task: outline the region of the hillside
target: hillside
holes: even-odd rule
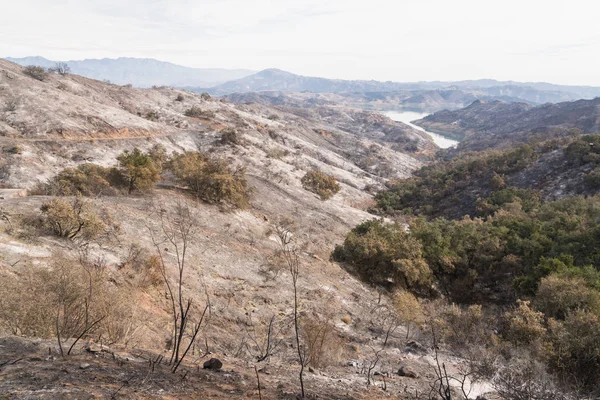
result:
[[[42,82],[25,74],[20,66],[0,60],[0,149],[0,225],[0,278],[1,392],[10,398],[73,397],[92,395],[100,397],[202,398],[202,393],[221,398],[257,397],[254,365],[259,369],[263,399],[293,398],[298,391],[296,353],[289,323],[293,310],[293,286],[278,243],[278,229],[285,226],[292,232],[299,264],[298,292],[304,333],[316,325],[324,343],[322,361],[313,360],[304,377],[307,392],[325,399],[377,399],[417,392],[434,379],[430,339],[414,326],[408,329],[395,318],[393,299],[362,283],[339,264],[328,261],[332,250],[355,224],[374,218],[364,210],[374,204],[370,190],[383,185],[389,177],[408,177],[434,149],[426,138],[375,114],[339,107],[335,114],[302,116],[262,105],[237,105],[173,88],[137,89],[109,84],[73,75],[48,75]],[[194,196],[174,177],[175,165],[167,162],[156,186],[145,190],[119,191],[113,178],[80,174],[121,171],[125,150],[131,152],[140,148],[140,164],[147,151],[162,160],[200,151],[227,172],[214,177],[224,184],[243,175],[249,192],[249,204],[238,210]],[[197,340],[178,373],[172,375],[167,364],[173,339],[168,291],[155,264],[161,254],[167,281],[176,284],[178,247],[159,235],[166,221],[176,221],[177,210],[189,210],[193,237],[186,250],[187,266],[183,274],[183,295],[192,300],[193,322],[197,323],[203,306],[210,305]],[[83,215],[97,215],[83,225],[82,237],[61,237],[62,228],[48,226],[49,210],[60,204],[84,204]],[[75,339],[68,324],[76,324],[83,303],[87,312],[102,313],[102,323],[62,358],[54,326],[59,320],[65,354]],[[304,176],[314,169],[335,177],[340,191],[327,201],[305,188]],[[381,139],[382,126],[401,128],[393,135],[416,141],[416,148],[405,154]],[[462,361],[444,350],[439,356],[451,371],[457,371]],[[269,326],[273,326],[273,347],[266,359],[260,360]],[[221,372],[200,369],[212,357],[224,362]],[[56,317],[52,304],[66,305],[61,287],[71,293],[70,308],[60,308]],[[76,190],[93,189],[80,198],[65,194],[71,183]],[[59,191],[53,192],[43,184],[57,178]],[[370,346],[381,347],[375,365]],[[397,375],[403,365],[416,373]],[[87,231],[94,227],[103,231],[98,237]],[[395,324],[392,334],[385,334],[391,321]],[[356,129],[348,122],[361,116]],[[482,394],[490,388],[484,385],[475,391]]]
[[[468,151],[479,151],[492,148],[507,148],[516,143],[526,143],[534,137],[544,140],[568,136],[573,129],[583,133],[597,133],[600,129],[600,97],[593,100],[580,100],[572,102],[564,102],[556,104],[547,104],[535,107],[522,103],[513,103],[476,101],[467,107],[459,110],[437,112],[414,123],[431,131],[463,139],[458,149]]]
[[[115,59],[90,59],[65,61],[71,69],[72,73],[96,80],[106,80],[120,85],[131,84],[136,87],[167,86],[175,86],[179,87],[190,86],[211,86],[221,84],[231,80],[239,79],[252,74],[251,70],[233,70],[214,68],[191,68],[152,59],[145,59],[125,57]],[[7,60],[23,66],[34,65],[49,68],[54,66],[57,62],[40,57],[34,57],[14,58],[6,57]]]

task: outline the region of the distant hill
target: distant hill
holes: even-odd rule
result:
[[[302,76],[278,69],[266,69],[255,74],[220,85],[206,89],[210,93],[216,95],[223,95],[235,93],[270,91],[305,92],[322,93],[359,92],[392,91],[395,90],[408,90],[412,88],[413,84],[408,83],[382,82],[371,80],[344,80]]]
[[[568,136],[575,130],[581,133],[600,133],[600,97],[592,100],[580,100],[572,102],[564,102],[556,104],[546,104],[536,107],[523,103],[507,103],[499,101],[486,102],[478,100],[467,107],[459,110],[437,112],[414,123],[428,130],[464,139],[459,146],[458,150],[478,151],[491,148],[507,148],[519,142],[528,142],[535,138],[547,140],[551,138]]]
[[[212,86],[247,76],[255,71],[239,69],[235,70],[223,69],[214,69],[192,68],[152,59],[128,58],[106,59],[89,59],[78,61],[66,61],[73,73],[93,79],[102,80],[107,80],[120,85],[131,84],[136,87],[169,86],[181,87],[190,86]],[[13,58],[7,57],[6,60],[22,65],[33,65],[42,66],[47,68],[55,65],[56,61],[46,59],[42,57]]]
[[[454,110],[463,108],[478,100],[492,101],[501,100],[507,103],[524,102],[531,105],[538,105],[541,97],[547,102],[558,102],[571,96],[565,96],[558,92],[540,92],[524,87],[517,87],[513,90],[496,87],[488,89],[461,89],[457,88],[366,92],[319,93],[303,92],[287,92],[282,90],[238,93],[223,96],[233,102],[242,104],[247,103],[255,103],[273,106],[312,107],[327,104],[342,104],[363,109],[384,111],[391,110],[401,110],[433,113],[442,110]]]
[[[276,69],[268,69],[252,75],[209,88],[189,88],[195,91],[205,91],[218,96],[228,96],[235,101],[242,101],[247,93],[268,92],[267,98],[254,99],[263,102],[284,102],[289,93],[302,93],[304,97],[317,97],[322,100],[322,94],[329,93],[338,94],[337,98],[329,100],[369,109],[403,109],[427,112],[433,112],[445,109],[455,109],[464,107],[478,99],[487,101],[500,100],[507,102],[523,102],[536,105],[569,101],[600,96],[600,88],[588,87],[564,86],[541,83],[502,82],[493,80],[450,82],[424,82],[408,83],[355,80],[342,80],[303,76]],[[311,92],[312,96],[307,96],[303,94]],[[271,95],[277,93],[276,98]]]

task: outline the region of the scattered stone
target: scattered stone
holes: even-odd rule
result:
[[[398,375],[400,376],[417,379],[419,375],[414,369],[408,366],[405,365],[400,367],[398,371]]]
[[[90,367],[90,364],[88,363],[83,363],[81,364],[80,364],[79,368],[84,370]]]
[[[211,359],[205,362],[204,361],[203,367],[204,369],[219,370],[221,369],[223,365],[221,361],[219,359],[215,358],[211,358]]]
[[[257,371],[260,373],[262,373],[266,375],[270,375],[270,369],[266,366],[261,368]]]

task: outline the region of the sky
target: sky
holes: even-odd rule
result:
[[[493,2],[482,0],[220,0],[0,0],[0,57],[20,57],[38,55],[54,60],[70,60],[92,58],[140,57],[157,59],[191,67],[210,68],[242,68],[255,70],[278,68],[303,75],[345,79],[369,79],[407,82],[439,80],[447,81],[486,78],[521,81],[542,81],[560,84],[600,85],[600,0],[506,0]]]

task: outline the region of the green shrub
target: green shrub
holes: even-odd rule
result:
[[[119,170],[127,183],[127,190],[129,195],[136,190],[142,191],[150,188],[159,181],[161,172],[159,166],[156,165],[152,157],[148,154],[141,152],[138,148],[134,148],[131,152],[126,150],[117,157]]]
[[[231,169],[225,161],[212,158],[204,154],[196,152],[186,152],[176,156],[171,160],[170,167],[179,184],[186,186],[189,191],[199,198],[211,204],[226,204],[238,208],[246,208],[249,204],[249,192],[246,181],[244,168]]]
[[[584,176],[584,181],[587,186],[592,189],[596,189],[600,188],[600,167],[597,167],[592,170],[586,174]]]
[[[334,177],[317,170],[313,170],[306,173],[304,177],[301,180],[302,185],[305,189],[317,194],[323,200],[327,200],[340,191],[341,187],[340,186]]]
[[[360,224],[349,233],[343,244],[336,247],[332,255],[333,259],[353,266],[360,277],[367,282],[384,286],[389,286],[403,288],[418,292],[426,292],[431,282],[432,275],[429,267],[422,257],[422,248],[418,241],[405,232],[401,227],[384,223],[377,220],[372,220]]]

